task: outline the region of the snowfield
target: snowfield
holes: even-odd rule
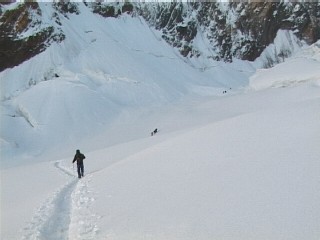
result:
[[[95,213],[101,217],[97,225],[103,226],[100,233],[110,239],[279,239],[284,235],[289,239],[316,239],[319,234],[319,210],[318,203],[319,198],[318,173],[320,165],[318,159],[320,153],[318,146],[320,142],[319,121],[319,112],[314,110],[320,107],[319,102],[313,100],[274,109],[248,113],[202,126],[184,132],[126,158],[114,165],[96,173],[91,184],[98,197],[93,207]]]
[[[259,58],[256,63],[237,61],[231,64],[215,62],[205,63],[200,59],[196,64],[184,60],[157,35],[142,19],[125,16],[119,19],[106,19],[90,14],[85,7],[80,7],[83,16],[73,15],[61,21],[67,40],[61,45],[53,45],[41,54],[17,67],[1,72],[1,240],[24,239],[86,240],[93,239],[126,240],[165,240],[262,239],[318,240],[320,235],[320,181],[320,43],[299,49],[295,44],[296,54],[270,69],[258,69]],[[76,170],[72,163],[76,148],[85,154],[85,177],[78,180]],[[287,35],[280,32],[278,41],[285,44]],[[51,7],[43,4],[46,13],[50,15]],[[149,134],[156,127],[159,131],[154,137]]]
[[[2,239],[76,239],[258,239],[280,239],[284,236],[288,239],[317,239],[319,235],[320,211],[318,201],[320,197],[319,179],[320,107],[319,81],[312,81],[294,87],[278,88],[219,98],[211,98],[191,104],[183,104],[174,106],[175,111],[167,115],[156,116],[160,132],[153,137],[149,136],[92,152],[86,152],[85,169],[86,176],[79,181],[71,163],[73,153],[66,159],[5,169],[1,171],[2,181]],[[161,132],[163,126],[174,128],[180,124],[187,126],[176,131]],[[187,123],[188,119],[192,119],[192,123]]]

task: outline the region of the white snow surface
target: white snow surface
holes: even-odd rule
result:
[[[320,187],[319,183],[320,161],[320,58],[319,43],[301,49],[282,63],[268,69],[256,69],[257,64],[239,61],[230,64],[183,59],[163,41],[155,30],[149,28],[143,19],[127,16],[116,19],[106,19],[92,14],[80,3],[81,15],[70,15],[69,19],[61,17],[66,39],[63,43],[53,45],[41,54],[14,68],[1,72],[1,239],[62,239],[161,240],[264,239],[317,240],[320,235]],[[85,155],[85,177],[78,180],[75,168],[71,162],[78,147]],[[50,3],[40,5],[49,16],[52,10]],[[154,137],[149,134],[156,127],[159,131]],[[280,44],[285,44],[285,37]]]
[[[316,81],[319,79],[320,71],[320,40],[312,46],[306,49],[302,50],[291,58],[286,60],[285,62],[281,63],[270,69],[258,69],[256,73],[250,78],[250,86],[252,89],[259,90],[268,88],[273,87],[284,87],[299,84],[303,82]],[[288,74],[288,69],[290,69],[290,74]]]

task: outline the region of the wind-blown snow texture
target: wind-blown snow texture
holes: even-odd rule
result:
[[[19,66],[0,72],[1,84],[1,239],[205,239],[318,239],[320,235],[320,190],[319,186],[320,158],[320,42],[308,47],[293,43],[293,33],[280,30],[276,39],[255,62],[236,61],[231,64],[216,62],[195,62],[191,64],[159,37],[158,32],[149,28],[142,18],[128,16],[106,19],[98,15],[86,14],[87,8],[79,4],[82,15],[69,15],[69,20],[61,18],[65,41],[51,45],[47,50]],[[297,53],[271,69],[257,69],[268,55],[284,44]],[[85,177],[79,181],[71,162],[78,147],[85,155]],[[43,3],[42,10],[50,16],[52,9]],[[151,138],[150,133],[155,127],[160,130]],[[203,66],[200,70],[193,66]]]

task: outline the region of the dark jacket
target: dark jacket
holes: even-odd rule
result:
[[[73,162],[73,164],[76,160],[78,165],[83,165],[83,161],[85,158],[84,154],[83,154],[79,152],[77,152],[74,157]]]

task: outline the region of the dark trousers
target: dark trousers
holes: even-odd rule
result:
[[[79,179],[80,178],[84,176],[84,167],[83,163],[81,164],[77,164],[77,169]]]

